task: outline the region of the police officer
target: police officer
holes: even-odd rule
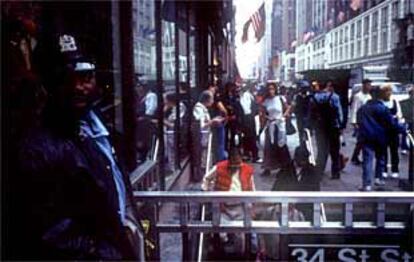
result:
[[[96,85],[95,72],[95,65],[81,54],[74,37],[69,35],[61,35],[56,49],[48,50],[50,56],[57,58],[41,66],[49,73],[43,76],[42,81],[47,84],[50,96],[44,112],[42,125],[24,138],[19,150],[20,165],[18,174],[21,178],[22,204],[24,211],[23,221],[19,225],[24,235],[25,244],[21,246],[21,259],[52,260],[105,260],[138,259],[130,243],[124,226],[134,220],[131,189],[128,178],[123,171],[111,142],[110,135],[100,118],[94,105],[98,98],[99,91]]]

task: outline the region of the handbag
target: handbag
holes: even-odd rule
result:
[[[291,118],[287,118],[286,121],[286,134],[288,135],[292,135],[296,133],[296,129],[291,120]]]
[[[296,129],[292,122],[291,118],[289,117],[288,116],[285,120],[285,124],[286,134],[288,135],[292,135],[296,133]],[[282,104],[282,108],[283,112],[286,112],[287,108],[287,105],[286,107],[285,103],[281,97],[280,96],[280,100]]]

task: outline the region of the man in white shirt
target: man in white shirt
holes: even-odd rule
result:
[[[362,83],[362,87],[361,91],[360,91],[354,95],[353,100],[351,107],[351,123],[356,131],[356,133],[358,129],[357,122],[357,112],[367,101],[371,99],[370,90],[371,92],[371,80],[367,79],[364,79]],[[354,149],[351,161],[354,165],[359,165],[363,162],[359,159],[359,155],[362,149],[362,144],[357,142]]]
[[[208,108],[212,106],[214,102],[213,94],[210,91],[206,90],[200,94],[199,101],[194,105],[193,112],[193,120],[191,126],[191,134],[192,154],[190,155],[191,159],[191,182],[195,183],[200,182],[202,178],[202,174],[201,170],[203,155],[203,149],[207,146],[209,134],[211,130],[210,126],[215,126],[221,123],[225,120],[222,116],[218,116],[212,119],[209,113]],[[208,132],[201,132],[206,131]]]
[[[138,82],[136,88],[138,96],[137,117],[137,127],[139,134],[137,137],[137,144],[139,155],[140,162],[144,162],[147,158],[148,153],[151,148],[153,136],[155,133],[155,128],[151,122],[151,120],[155,118],[158,106],[158,99],[156,94],[150,90],[149,86],[143,83]]]
[[[256,136],[255,117],[257,113],[255,109],[257,107],[255,97],[253,92],[255,91],[255,85],[251,84],[247,90],[242,94],[240,101],[241,106],[243,110],[243,128],[242,126],[243,134],[243,138],[242,145],[243,143],[244,154],[251,154],[252,160],[253,162],[257,162],[259,160],[258,155],[258,149],[256,143]]]

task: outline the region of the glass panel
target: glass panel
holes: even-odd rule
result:
[[[149,0],[132,1],[133,7],[133,44],[136,98],[137,100],[135,109],[137,122],[136,139],[137,157],[140,164],[149,159],[153,159],[155,150],[157,125],[154,122],[157,116],[158,103],[157,101],[156,78],[156,53],[155,30],[154,2]]]

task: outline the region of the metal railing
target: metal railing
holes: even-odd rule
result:
[[[212,157],[211,153],[212,149],[212,135],[210,132],[208,139],[207,151],[206,164],[205,176],[204,177],[208,176],[211,172],[212,162]],[[197,260],[199,262],[202,260],[204,247],[203,249],[204,243],[204,234],[202,231],[199,235],[198,241]],[[202,203],[201,210],[200,221],[203,222],[205,221],[206,209],[206,205]]]
[[[159,139],[154,137],[153,144],[150,157],[143,163],[134,170],[130,175],[130,180],[132,185],[135,190],[146,191],[157,190],[159,186],[159,179],[157,166],[157,162],[159,147]]]
[[[386,221],[386,205],[406,204],[413,213],[414,207],[414,193],[398,192],[271,192],[258,191],[254,192],[133,192],[136,202],[150,203],[154,205],[155,228],[158,236],[162,233],[217,233],[221,232],[234,233],[245,233],[278,234],[285,235],[289,234],[346,235],[356,235],[360,234],[369,235],[394,235],[402,234],[408,225],[404,222],[398,221]],[[244,220],[221,223],[220,216],[221,216],[220,207],[221,203],[232,204],[242,204],[246,212],[249,204],[276,205],[281,205],[281,214],[279,220],[254,220],[249,211],[245,213]],[[313,217],[312,221],[289,221],[289,205],[302,203],[312,204],[312,211]],[[167,202],[180,204],[180,209],[188,212],[180,212],[179,221],[162,221],[159,216],[159,210],[162,204]],[[324,221],[322,218],[321,203],[328,204],[341,204],[345,213],[340,221]],[[370,221],[354,221],[354,208],[355,204],[375,204],[374,220]],[[203,204],[212,204],[212,218],[205,221],[205,217],[199,220],[195,220],[188,217],[189,210],[194,203]],[[199,262],[202,257],[198,256]]]

